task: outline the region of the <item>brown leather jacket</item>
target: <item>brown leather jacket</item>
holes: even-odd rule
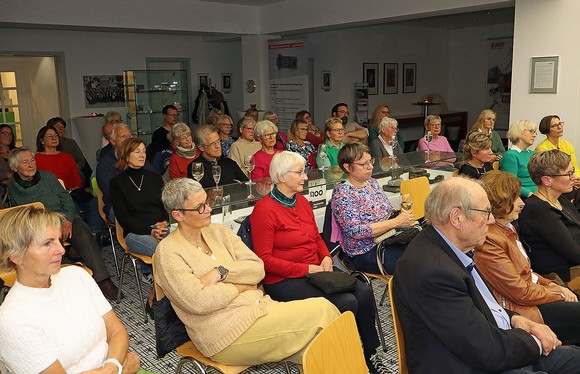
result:
[[[543,319],[536,305],[540,305],[558,301],[564,301],[564,295],[556,284],[537,274],[539,279],[537,284],[532,282],[532,273],[529,261],[520,251],[516,243],[517,233],[497,222],[489,226],[489,230],[485,242],[480,246],[476,247],[474,258],[478,271],[482,274],[499,304],[504,308],[518,313],[535,322],[543,323]]]

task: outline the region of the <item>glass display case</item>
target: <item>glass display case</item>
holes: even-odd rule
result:
[[[189,111],[188,85],[187,72],[183,70],[128,70],[123,72],[124,79],[125,99],[127,122],[134,136],[137,136],[147,144],[151,141],[152,132],[163,124],[162,107],[172,103],[179,111],[179,121],[188,123]]]

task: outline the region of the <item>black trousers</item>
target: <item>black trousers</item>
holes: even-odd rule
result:
[[[580,373],[580,348],[573,346],[562,346],[554,350],[547,356],[540,356],[536,362],[532,364],[522,368],[503,371],[502,374],[529,374],[533,373],[537,374],[541,373],[568,374],[575,374]]]
[[[546,325],[550,327],[562,342],[566,344],[580,345],[580,302],[567,302],[561,301],[542,305],[539,305],[538,308],[541,313]]]
[[[264,288],[267,294],[274,300],[283,302],[296,300],[300,300],[313,297],[324,297],[336,306],[340,312],[351,311],[355,316],[357,326],[363,345],[365,357],[369,358],[374,353],[380,344],[377,332],[375,326],[375,313],[373,299],[374,296],[370,287],[361,281],[357,280],[356,288],[354,292],[327,294],[309,283],[305,278],[293,278],[284,280],[274,284],[264,284]]]
[[[72,223],[72,236],[68,241],[79,253],[82,257],[83,261],[87,267],[93,271],[93,277],[96,282],[101,281],[110,277],[109,273],[104,262],[101,251],[98,246],[96,240],[87,224],[79,217],[76,217]]]

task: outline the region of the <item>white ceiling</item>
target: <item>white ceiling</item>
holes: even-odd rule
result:
[[[226,3],[242,5],[257,6],[261,6],[279,2],[283,2],[285,0],[201,0],[199,1],[218,3]]]

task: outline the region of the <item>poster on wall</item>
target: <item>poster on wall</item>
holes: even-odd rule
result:
[[[513,47],[513,37],[497,38],[488,40],[488,59],[487,80],[488,102],[487,107],[496,113],[496,119],[495,128],[500,131],[500,136],[505,137],[505,132],[509,127],[509,118],[511,90],[512,63]],[[501,130],[504,130],[503,134]]]
[[[124,92],[123,75],[94,75],[92,76],[83,76],[83,82],[85,98],[85,108],[100,107],[123,107],[125,102]]]
[[[281,42],[279,41],[269,43],[268,47],[269,51],[270,95],[270,108],[259,108],[261,109],[274,111],[278,117],[278,126],[280,131],[287,131],[295,117],[296,112],[309,109],[309,86],[307,46],[305,42],[301,40],[288,41]]]

